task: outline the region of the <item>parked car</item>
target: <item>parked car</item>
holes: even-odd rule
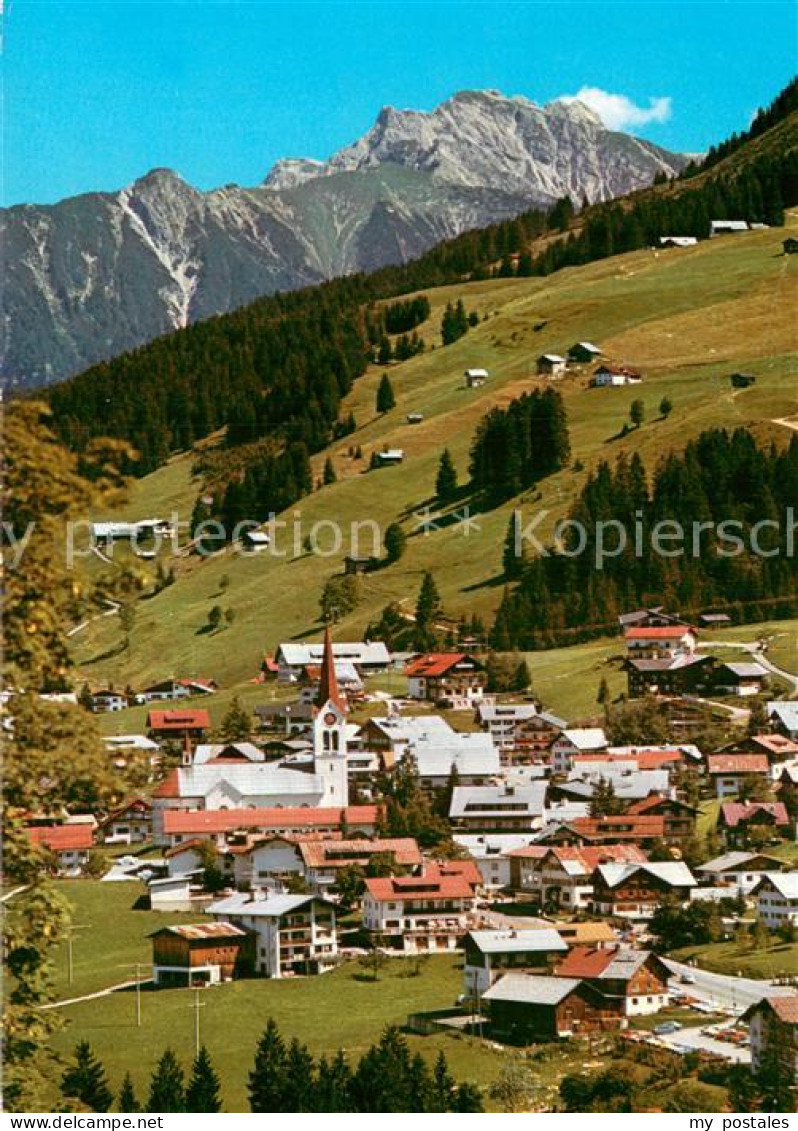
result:
[[[667,1021],[656,1026],[653,1030],[654,1034],[659,1035],[665,1035],[677,1032],[682,1028],[681,1023],[674,1021]]]
[[[691,985],[696,983],[695,975],[689,972],[685,972],[681,974],[680,980],[683,984],[687,984]]]

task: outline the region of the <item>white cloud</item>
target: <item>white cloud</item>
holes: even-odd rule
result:
[[[670,97],[649,98],[647,107],[639,105],[624,95],[607,92],[597,87],[583,86],[576,95],[562,97],[561,101],[567,102],[580,101],[594,111],[608,128],[618,130],[636,126],[643,126],[653,122],[658,123],[667,121],[671,117],[672,101]]]

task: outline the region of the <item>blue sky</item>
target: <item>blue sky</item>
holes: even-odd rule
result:
[[[155,166],[169,166],[202,189],[226,183],[257,184],[279,156],[325,157],[368,129],[382,105],[430,109],[458,89],[490,87],[543,102],[590,87],[595,104],[614,122],[669,148],[697,151],[746,124],[757,107],[771,99],[796,70],[796,5],[790,2],[711,0],[703,3],[546,0],[429,3],[425,0],[249,2],[144,0],[11,0],[4,27],[4,201],[50,202],[79,192],[119,188]]]

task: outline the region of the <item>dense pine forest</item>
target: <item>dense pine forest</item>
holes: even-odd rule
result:
[[[571,449],[564,403],[561,394],[553,389],[533,391],[511,402],[506,409],[495,408],[484,417],[479,425],[471,448],[470,473],[473,488],[493,504],[506,500],[567,465]]]
[[[518,588],[506,592],[491,632],[495,649],[531,649],[554,646],[605,633],[622,611],[655,603],[687,613],[700,608],[731,611],[738,622],[793,616],[798,612],[798,557],[795,552],[794,506],[798,495],[798,436],[784,449],[759,447],[747,428],[729,433],[724,430],[705,431],[681,453],[665,456],[649,481],[639,456],[619,457],[614,467],[604,461],[588,478],[570,515],[587,534],[580,553],[577,527],[565,530],[560,550],[520,563]],[[619,528],[605,528],[606,557],[597,552],[597,523],[619,523],[627,533],[626,549],[612,557],[620,539]],[[680,542],[667,536],[677,523],[685,532],[683,553],[677,553]],[[651,537],[658,523],[663,534],[660,551]],[[696,536],[695,523],[707,527]]]
[[[547,215],[537,210],[441,244],[412,263],[345,278],[301,291],[267,297],[239,311],[191,326],[86,372],[47,391],[61,438],[78,451],[92,438],[103,434],[130,441],[140,453],[128,470],[142,476],[162,464],[172,451],[184,449],[222,427],[228,428],[228,442],[241,443],[267,436],[284,443],[304,443],[309,452],[320,450],[336,432],[340,401],[374,355],[375,342],[396,327],[415,328],[425,309],[421,299],[395,303],[375,320],[373,303],[426,288],[497,275],[545,275],[562,268],[651,245],[663,234],[708,235],[710,219],[736,217],[778,226],[783,220],[783,207],[798,203],[798,152],[787,129],[780,152],[752,150],[738,167],[713,169],[697,184],[686,180],[633,194],[621,201],[587,207],[574,217],[573,203],[564,199]],[[774,122],[793,107],[790,87],[765,114]],[[408,339],[405,357],[422,346]],[[533,254],[539,237],[545,237],[542,250]]]

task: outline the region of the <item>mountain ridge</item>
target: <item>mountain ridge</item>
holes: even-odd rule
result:
[[[300,288],[337,276],[406,261],[460,232],[512,217],[531,207],[549,207],[560,197],[606,199],[651,182],[657,173],[676,174],[687,160],[635,138],[604,129],[591,111],[575,102],[542,109],[526,99],[476,91],[461,92],[431,112],[383,110],[369,132],[326,162],[295,158],[267,183],[247,189],[231,184],[203,193],[170,168],[155,168],[116,192],[82,194],[49,206],[17,205],[1,213],[5,255],[3,385],[23,388],[49,384],[120,355],[172,330],[240,307],[265,294]]]

